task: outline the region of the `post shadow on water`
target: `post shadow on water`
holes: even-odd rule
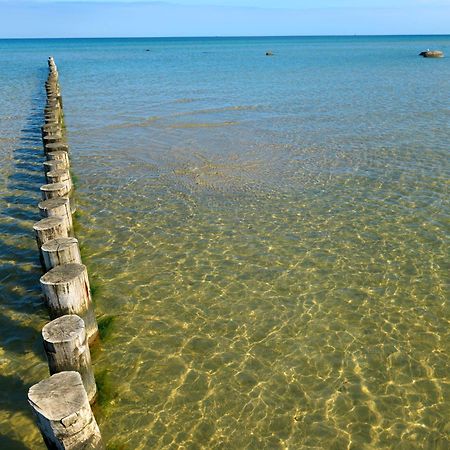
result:
[[[4,395],[0,395],[0,409],[8,412],[12,414],[17,413],[25,413],[29,418],[33,420],[32,414],[27,398],[28,391],[32,384],[26,384],[17,376],[0,375],[0,385]],[[13,433],[6,434],[6,430],[0,430],[0,449],[5,450],[31,450],[26,445],[9,435]]]
[[[2,450],[31,450],[27,447],[22,443],[12,438],[7,435],[0,434],[0,448],[2,448]]]
[[[2,345],[1,346],[6,350],[17,355],[25,355],[26,353],[33,352],[43,361],[45,361],[45,356],[42,347],[43,347],[40,335],[39,330],[33,327],[21,324],[20,322],[4,314],[0,315],[0,329],[3,330],[1,341]],[[36,335],[38,335],[38,339],[36,339]]]
[[[41,360],[45,359],[39,327],[43,318],[48,316],[43,303],[39,280],[42,273],[32,225],[40,219],[37,204],[40,200],[40,187],[45,181],[42,165],[44,158],[40,130],[43,120],[44,93],[42,92],[34,98],[31,113],[26,119],[26,124],[21,131],[17,146],[13,151],[13,168],[7,180],[7,192],[2,198],[3,206],[0,215],[0,346],[4,352],[3,357],[20,367],[20,358],[31,352]],[[31,417],[31,411],[27,401],[27,393],[30,386],[24,383],[20,371],[7,375],[5,370],[0,375],[0,410],[13,413],[19,412]],[[2,429],[0,433],[0,449],[23,449],[28,448],[13,437],[15,433]],[[45,70],[39,76],[41,87],[45,76]],[[21,322],[20,317],[28,317],[27,324]],[[14,430],[14,426],[11,422],[9,430]]]

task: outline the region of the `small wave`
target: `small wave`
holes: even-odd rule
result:
[[[169,125],[169,128],[207,128],[222,127],[236,125],[238,124],[238,122],[232,121],[225,121],[225,122],[203,123],[176,123]]]
[[[140,127],[144,127],[152,125],[155,121],[157,121],[161,119],[161,117],[157,116],[152,116],[142,121],[132,122],[127,122],[116,124],[112,124],[101,127],[98,129],[105,129],[103,130],[112,129],[123,129]]]
[[[248,111],[255,110],[259,107],[256,105],[236,105],[234,106],[230,106],[215,108],[209,108],[197,110],[182,112],[173,114],[172,117],[187,116],[192,115],[213,114],[225,112],[236,111]]]
[[[180,104],[191,103],[196,101],[196,99],[192,98],[179,98],[181,99],[177,99],[172,103]]]

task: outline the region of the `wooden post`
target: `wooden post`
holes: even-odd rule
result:
[[[47,135],[43,137],[43,141],[45,147],[46,146],[49,144],[54,143],[59,143],[63,141],[63,138],[61,134],[59,133],[57,134],[51,135]]]
[[[56,98],[52,97],[47,97],[46,106],[46,107],[50,108],[54,110],[60,110],[60,106],[58,101]]]
[[[60,125],[62,124],[62,120],[60,120],[60,117],[52,114],[45,114],[44,119],[44,124],[54,124],[56,123]]]
[[[59,160],[53,160],[51,161],[45,161],[43,164],[44,168],[44,172],[46,173],[50,171],[56,170],[67,169],[67,168],[65,165],[64,161]]]
[[[79,373],[74,371],[67,371],[58,373],[32,386],[28,393],[28,400],[36,418],[38,427],[42,435],[47,448],[51,450],[104,450],[105,448],[98,426],[89,403],[88,397]]]
[[[61,117],[60,115],[53,113],[45,113],[44,118],[45,123],[56,122],[60,123],[62,122]]]
[[[64,237],[68,237],[68,233],[67,222],[61,217],[50,217],[41,220],[34,224],[33,228],[35,232],[38,249],[41,250],[42,245],[51,240],[57,238]]]
[[[40,213],[43,218],[50,217],[58,216],[63,218],[66,222],[67,228],[69,231],[73,229],[73,223],[70,202],[69,198],[65,197],[56,197],[51,199],[39,202],[38,206]]]
[[[89,343],[93,342],[98,337],[98,328],[92,302],[87,271],[85,265],[72,263],[57,266],[41,277],[40,282],[46,301],[52,319],[68,314],[77,314],[84,320]]]
[[[40,189],[42,196],[43,200],[47,200],[52,198],[68,196],[70,190],[70,186],[66,183],[52,183],[41,186]]]
[[[61,110],[59,103],[55,102],[54,103],[51,99],[47,99],[46,104],[44,107],[44,112],[49,112],[56,111],[60,112]]]
[[[52,114],[60,116],[62,113],[62,111],[58,103],[58,106],[54,105],[46,104],[48,105],[44,107],[44,114],[50,115]]]
[[[55,129],[61,130],[61,126],[60,124],[55,122],[56,123],[47,123],[45,124],[40,128],[44,131],[48,131],[46,130],[52,131]]]
[[[73,185],[72,182],[70,173],[68,169],[59,169],[61,170],[56,170],[47,172],[46,174],[47,182],[50,183],[65,183],[69,186],[69,190],[72,190]]]
[[[90,403],[92,404],[95,400],[97,392],[94,376],[91,363],[91,358],[85,329],[85,325],[82,319],[76,315],[66,315],[52,321],[44,326],[42,332],[44,347],[47,356],[49,367],[50,375],[65,371],[75,371],[80,374]]]
[[[61,134],[61,125],[59,124],[52,123],[50,124],[46,124],[41,127],[41,133],[42,137],[49,136],[47,135],[52,135]]]
[[[42,245],[41,250],[46,272],[59,265],[72,263],[81,264],[81,257],[77,239],[73,237],[68,237],[66,238],[57,238],[49,241]]]
[[[60,160],[64,162],[67,167],[70,167],[70,163],[68,153],[65,151],[50,151],[46,153],[46,158],[48,161],[55,160]]]
[[[67,152],[69,151],[69,147],[67,143],[61,142],[56,142],[52,143],[49,143],[45,145],[45,152],[48,153],[52,152],[63,151]]]
[[[57,83],[46,81],[45,84],[46,91],[48,95],[58,95],[58,87]]]
[[[47,119],[46,122],[49,121],[47,122],[51,121],[52,118],[54,122],[55,121],[59,121],[60,115],[60,111],[52,108],[47,107],[45,108],[44,109],[44,118]]]
[[[61,116],[59,111],[54,111],[56,110],[52,109],[45,108],[44,111],[44,118],[46,123],[49,122],[59,122],[60,116]]]
[[[52,121],[50,120],[48,120],[44,122],[44,127],[47,126],[60,127],[61,129],[61,124],[57,121],[56,120]]]

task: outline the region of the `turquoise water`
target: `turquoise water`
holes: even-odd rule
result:
[[[106,394],[95,412],[106,441],[117,448],[308,449],[445,449],[449,447],[449,323],[448,296],[450,58],[429,61],[416,55],[425,48],[439,48],[450,56],[450,36],[408,37],[49,40],[0,41],[0,256],[0,445],[1,449],[44,448],[25,401],[28,387],[48,374],[39,334],[47,319],[39,291],[40,268],[32,232],[43,177],[40,136],[47,56],[52,54],[58,64],[80,213],[77,234],[83,246],[83,258],[96,285],[96,309],[99,317],[115,317],[106,339],[93,350],[94,364]]]

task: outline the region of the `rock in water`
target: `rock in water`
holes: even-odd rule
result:
[[[436,50],[426,50],[428,51],[423,51],[418,55],[428,58],[440,58],[444,57],[444,53],[442,51]]]

